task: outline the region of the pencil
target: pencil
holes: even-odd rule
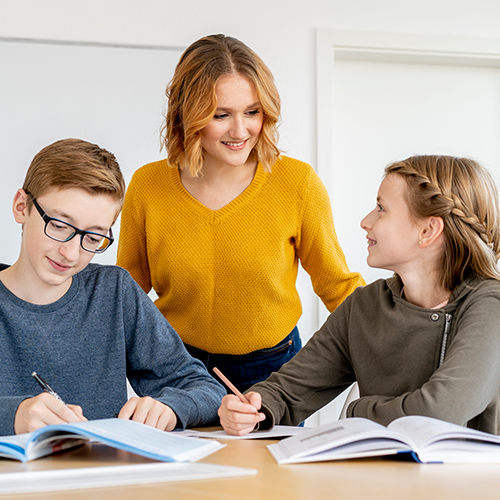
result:
[[[251,404],[249,400],[240,392],[218,368],[214,367],[213,370],[219,377],[231,390],[240,400],[242,402],[247,404]],[[258,430],[260,426],[260,422],[257,422],[254,427],[253,431],[257,431]],[[257,412],[257,416],[259,414],[258,410]]]
[[[222,374],[222,373],[218,368],[214,367],[213,370],[219,377],[231,390],[240,400],[242,402],[247,404],[251,404],[247,398],[232,384],[226,376]]]

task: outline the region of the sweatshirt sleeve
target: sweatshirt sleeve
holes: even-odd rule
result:
[[[201,362],[190,356],[179,337],[154,304],[134,282],[129,275],[123,304],[126,335],[127,361],[127,376],[134,390],[140,397],[149,396],[169,406],[178,416],[178,428],[207,425],[218,420],[217,411],[226,390],[208,372]]]
[[[313,287],[315,292],[321,299],[330,312],[337,308],[357,287],[366,285],[360,273],[350,271],[335,231],[330,200],[325,187],[315,171],[311,167],[302,202],[300,238],[297,244],[297,253],[304,268],[311,277]]]
[[[267,417],[265,426],[277,424],[286,425],[297,425],[339,395],[355,381],[355,375],[350,361],[348,344],[346,336],[338,335],[338,332],[346,331],[346,319],[345,314],[348,310],[349,296],[344,303],[332,313],[322,327],[293,358],[265,381],[254,385],[248,390],[258,392],[262,395],[263,411]]]
[[[4,397],[0,397],[0,436],[13,435],[15,434],[14,425],[15,419],[15,415],[17,411],[19,404],[26,399],[33,396],[6,396]]]
[[[396,418],[408,415],[420,415],[433,417],[461,425],[479,426],[483,427],[484,423],[469,424],[476,416],[488,414],[489,406],[494,413],[500,391],[500,341],[500,295],[490,289],[471,294],[470,300],[452,317],[451,332],[443,364],[435,371],[426,383],[416,390],[393,397],[378,395],[366,396],[352,402],[347,409],[347,417],[365,417],[386,425]],[[492,419],[496,420],[497,416],[493,414]]]

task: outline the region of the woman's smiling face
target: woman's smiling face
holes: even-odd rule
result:
[[[204,152],[204,164],[237,167],[245,164],[249,157],[260,136],[264,119],[261,106],[254,83],[240,74],[231,74],[221,78],[214,88],[217,96],[217,109],[214,116],[210,122],[201,132],[201,142]]]

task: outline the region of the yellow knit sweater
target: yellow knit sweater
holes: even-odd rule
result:
[[[166,160],[148,164],[136,171],[129,185],[122,214],[117,263],[128,270],[141,287],[148,293],[152,286],[159,296],[155,303],[185,343],[212,353],[241,354],[274,346],[292,331],[302,312],[300,300],[295,286],[299,260],[311,277],[314,290],[332,312],[356,287],[365,284],[358,273],[350,273],[335,233],[328,195],[320,179],[309,165],[287,157],[282,157],[272,166],[272,173],[266,173],[259,163],[254,179],[246,190],[228,205],[216,211],[208,209],[189,194],[182,185],[178,169],[169,167]]]

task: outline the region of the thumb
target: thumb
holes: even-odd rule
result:
[[[261,408],[262,402],[262,398],[260,394],[256,392],[251,392],[246,394],[248,401],[258,410],[262,409]]]

